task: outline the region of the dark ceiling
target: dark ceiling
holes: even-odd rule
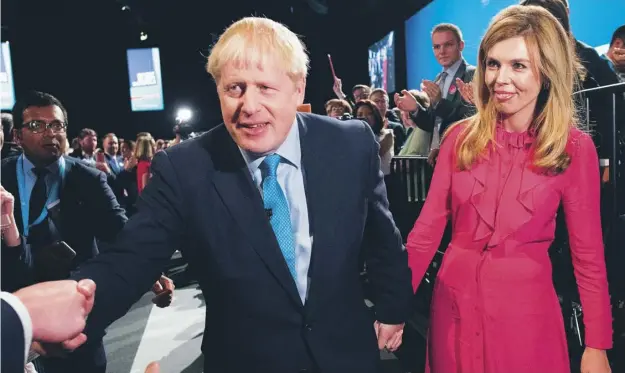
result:
[[[404,21],[428,0],[127,0],[2,0],[2,39],[11,41],[14,74],[17,94],[28,89],[44,90],[57,95],[69,109],[71,135],[83,127],[92,127],[101,134],[113,130],[128,136],[140,131],[152,131],[161,136],[169,136],[175,109],[182,105],[194,107],[199,127],[211,126],[218,122],[220,116],[212,82],[203,67],[210,46],[218,35],[234,20],[251,15],[267,16],[283,23],[302,36],[310,51],[311,67],[306,100],[312,103],[314,112],[322,111],[323,103],[332,96],[332,82],[326,55],[331,52],[338,73],[348,87],[357,83],[367,83],[367,46],[393,29],[399,31]],[[146,113],[132,113],[129,108],[125,48],[160,46],[166,111]],[[139,38],[141,32],[147,33],[148,39],[142,42]]]

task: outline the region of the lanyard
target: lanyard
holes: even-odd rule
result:
[[[29,208],[30,198],[26,198],[25,173],[23,166],[23,155],[17,159],[17,172],[18,190],[20,199],[23,224],[23,236],[27,239],[30,227],[40,224],[48,216],[47,206],[59,199],[59,191],[65,175],[65,165],[64,160],[59,160],[59,173],[61,180],[54,183],[50,189],[48,196],[41,213],[33,223],[29,225]]]

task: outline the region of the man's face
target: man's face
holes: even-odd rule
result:
[[[354,101],[356,103],[363,100],[369,99],[370,91],[369,89],[362,88],[358,88],[353,91]]]
[[[116,155],[119,149],[119,142],[117,137],[113,135],[106,137],[103,142],[103,147],[106,153],[110,155]]]
[[[305,89],[305,78],[294,82],[287,74],[280,64],[270,60],[265,66],[257,66],[241,64],[230,62],[224,66],[220,79],[217,84],[223,119],[229,133],[240,148],[259,155],[269,154],[276,151],[286,138],[295,120],[298,105],[303,104]]]
[[[385,116],[389,106],[389,101],[388,96],[380,92],[375,92],[377,93],[372,94],[370,98],[375,104],[378,108],[380,112],[383,117]]]
[[[62,146],[66,141],[66,131],[64,126],[66,119],[60,107],[55,105],[40,107],[30,106],[25,109],[23,113],[23,122],[19,128],[15,130],[17,141],[31,161],[43,164],[48,164],[54,162],[63,155],[62,150]]]
[[[608,54],[613,63],[615,67],[618,71],[625,71],[625,42],[617,37],[614,42],[610,47]]]
[[[432,34],[432,39],[433,49],[436,59],[443,68],[448,68],[461,58],[461,53],[464,48],[464,42],[459,42],[454,33],[450,31],[440,31]]]
[[[94,152],[97,146],[97,136],[87,135],[81,141],[81,149],[86,153],[90,154]]]

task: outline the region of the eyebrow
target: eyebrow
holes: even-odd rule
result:
[[[532,62],[528,59],[524,58],[515,58],[517,59],[512,59],[508,62],[513,63],[524,63],[528,64]],[[487,56],[487,60],[491,60],[495,61],[500,62],[500,60],[494,57]]]
[[[438,46],[448,44],[453,44],[454,42],[454,40],[452,39],[448,39],[450,40],[447,40],[441,43],[434,43],[433,46]]]

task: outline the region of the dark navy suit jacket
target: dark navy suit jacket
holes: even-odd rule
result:
[[[65,164],[66,174],[64,184],[60,193],[60,205],[59,228],[61,239],[67,243],[77,254],[73,262],[73,268],[96,255],[98,251],[95,239],[106,241],[112,241],[123,226],[127,219],[108,184],[104,173],[72,157],[65,157]],[[6,247],[2,241],[1,262],[2,290],[12,292],[34,283],[34,278],[30,265],[30,254],[26,248],[22,238],[22,246],[14,248]],[[21,204],[18,191],[16,167],[17,157],[2,160],[1,173],[1,182],[3,187],[15,197],[14,212],[19,232],[23,232],[21,213]]]
[[[25,363],[24,359],[25,353],[24,327],[16,311],[3,298],[1,301],[1,338],[0,343],[1,349],[0,353],[1,357],[0,371],[10,373],[19,373],[23,372]]]
[[[137,214],[130,219],[113,247],[82,267],[75,278],[91,278],[97,283],[96,304],[88,320],[88,333],[96,333],[120,317],[151,287],[176,249],[180,249],[201,286],[206,302],[206,326],[203,345],[206,369],[217,367],[219,372],[254,372],[291,373],[310,369],[328,373],[348,372],[371,373],[379,371],[379,353],[373,327],[374,318],[365,306],[359,274],[359,257],[365,243],[376,308],[375,318],[384,323],[395,324],[404,322],[410,313],[411,277],[401,239],[390,214],[378,154],[378,145],[368,125],[356,120],[343,122],[326,117],[299,113],[298,120],[306,195],[313,240],[308,298],[303,306],[264,210],[262,200],[239,150],[223,125],[198,137],[157,153],[152,164],[153,176],[140,197]]]

